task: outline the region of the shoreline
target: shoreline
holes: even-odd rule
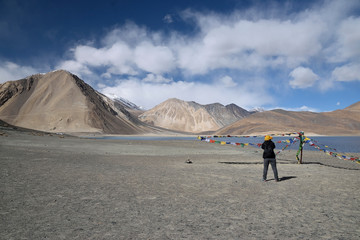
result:
[[[187,134],[130,134],[132,135],[120,134],[82,134],[64,133],[66,134],[77,137],[94,137],[92,136],[101,137],[196,137],[194,138],[201,136],[227,136],[227,135],[205,134],[195,134],[191,133]],[[322,135],[313,133],[311,134],[307,134],[304,136],[311,137],[360,137],[360,135],[344,135],[346,134],[340,135]],[[256,134],[244,135],[229,135],[232,137],[252,137],[259,136],[272,135],[270,134],[258,134],[254,133]],[[276,137],[295,137],[298,135],[286,135],[282,136],[281,134],[273,136]]]

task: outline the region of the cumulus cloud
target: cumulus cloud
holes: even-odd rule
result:
[[[175,59],[172,52],[169,47],[163,46],[155,46],[149,42],[144,42],[135,48],[134,53],[135,57],[133,62],[141,69],[148,72],[159,74],[171,71],[175,66]]]
[[[21,66],[12,62],[7,61],[5,62],[0,63],[0,83],[13,80],[18,80],[30,75],[34,74],[39,73],[39,71],[29,66]]]
[[[216,83],[210,83],[188,82],[183,81],[160,83],[147,82],[137,78],[129,78],[131,79],[119,80],[117,85],[112,87],[104,86],[99,90],[106,95],[111,96],[120,96],[129,100],[147,109],[149,109],[162,102],[170,98],[177,98],[188,101],[195,101],[199,103],[204,104],[216,102],[220,102],[224,104],[234,103],[245,108],[249,108],[267,103],[271,103],[275,100],[263,89],[253,88],[249,85],[244,85],[230,88],[218,82]],[[226,103],[224,103],[224,95],[226,95]]]
[[[92,73],[89,68],[85,65],[77,61],[71,60],[61,62],[58,66],[57,64],[56,69],[63,69],[73,73],[81,77],[83,77]]]
[[[289,75],[293,79],[289,81],[291,88],[302,88],[300,89],[307,88],[313,86],[316,81],[319,80],[319,76],[314,73],[311,69],[302,67],[298,67],[292,71]]]
[[[323,93],[324,93],[329,90],[332,89],[334,89],[339,86],[336,81],[335,81],[332,79],[319,79],[321,80],[317,81],[317,86],[319,90]]]
[[[198,32],[194,35],[184,35],[178,32],[172,32],[169,37],[160,32],[154,32],[130,22],[121,27],[116,28],[111,31],[101,40],[102,46],[98,47],[83,45],[77,46],[72,50],[75,62],[91,67],[106,66],[108,75],[113,74],[117,75],[126,74],[135,75],[142,71],[150,73],[159,74],[170,72],[176,69],[180,69],[186,74],[206,74],[210,71],[224,68],[240,70],[251,70],[255,68],[278,67],[282,66],[294,67],[306,62],[312,57],[317,55],[322,49],[322,37],[328,26],[316,14],[291,20],[287,19],[247,19],[242,17],[242,13],[235,12],[229,17],[211,14],[206,15],[201,13],[193,12],[186,18],[191,18],[198,26]]]
[[[104,77],[110,78],[113,73],[117,75],[122,74],[135,75],[138,73],[134,70],[133,61],[134,55],[132,50],[123,42],[120,41],[112,45],[100,48],[96,48],[92,46],[82,45],[77,46],[71,50],[74,56],[74,60],[70,60],[64,61],[57,66],[60,68],[64,68],[70,71],[80,74],[90,74],[90,69],[94,67],[105,67],[106,71],[103,74]]]
[[[319,53],[321,49],[321,36],[324,29],[324,24],[319,23],[314,25],[309,20],[298,22],[276,20],[263,20],[255,21],[243,20],[227,23],[221,23],[221,19],[212,22],[213,27],[206,26],[206,29],[202,31],[203,36],[179,47],[177,51],[179,58],[178,60],[180,68],[193,74],[203,74],[210,70],[222,68],[227,68],[243,70],[250,70],[256,68],[264,68],[272,66],[287,66],[292,67],[308,61],[312,57]]]
[[[86,67],[106,66],[105,76],[128,74],[134,76],[142,72],[158,74],[168,73],[179,68],[185,74],[206,74],[210,71],[221,69],[233,69],[243,71],[251,71],[255,69],[276,68],[292,68],[310,62],[313,57],[318,57],[323,51],[338,48],[338,53],[329,57],[329,59],[345,59],[358,56],[360,34],[351,30],[359,24],[360,19],[351,17],[343,19],[341,14],[333,14],[339,6],[345,13],[351,5],[351,3],[340,6],[334,1],[327,5],[321,10],[315,8],[296,14],[290,18],[279,17],[279,18],[270,17],[250,18],[247,13],[235,11],[229,15],[203,13],[187,10],[183,14],[185,20],[197,24],[198,32],[193,35],[185,35],[174,31],[168,36],[160,32],[153,31],[129,22],[122,26],[114,29],[101,39],[102,46],[98,47],[84,45],[76,46],[73,50],[74,61]],[[336,45],[328,45],[327,39],[337,38]],[[166,15],[164,19],[170,20],[172,15]],[[267,10],[260,10],[259,16]],[[329,25],[337,22],[336,26]]]
[[[125,24],[121,26],[117,26],[107,33],[101,40],[101,44],[104,46],[111,46],[121,41],[122,42],[126,43],[130,48],[134,48],[135,47],[145,39],[149,39],[150,41],[154,40],[155,41],[159,38],[159,34],[155,32],[151,32],[144,27],[139,26],[133,22],[130,22],[130,21],[125,23]]]
[[[129,21],[122,25],[117,25],[96,39],[78,39],[73,42],[79,42],[71,47],[62,59],[53,67],[57,69],[65,69],[77,75],[106,94],[114,94],[149,108],[169,98],[175,97],[186,100],[192,100],[204,104],[218,102],[225,104],[235,103],[242,107],[267,106],[277,100],[285,89],[292,94],[293,89],[303,89],[312,88],[318,91],[328,91],[347,82],[360,80],[360,31],[356,31],[360,25],[360,18],[358,12],[360,5],[359,0],[350,0],[344,1],[330,0],[328,1],[316,1],[301,12],[290,10],[280,4],[268,4],[266,8],[255,5],[250,9],[236,10],[226,15],[214,12],[199,12],[189,9],[176,14],[176,22],[189,25],[192,31],[178,31],[172,30],[175,15],[166,14],[162,20],[168,24],[166,31],[153,30]],[[0,60],[0,82],[19,79],[40,71],[28,65],[22,66],[13,62]],[[304,106],[293,110],[317,110]]]
[[[58,67],[74,71],[81,74],[88,73],[89,69],[93,68],[102,67],[107,70],[101,74],[104,77],[109,78],[113,75],[136,75],[140,72],[147,72],[157,74],[169,72],[175,68],[175,58],[172,51],[169,47],[162,44],[156,44],[159,37],[154,34],[149,35],[141,28],[136,27],[130,30],[128,26],[123,29],[116,29],[112,31],[105,37],[104,46],[98,48],[90,45],[79,45],[70,50],[73,56],[73,59],[63,61],[58,64]],[[119,36],[120,32],[126,35],[126,37]],[[137,39],[142,37],[144,39]],[[133,45],[135,41],[137,44]],[[134,26],[134,24],[129,25]]]
[[[360,81],[360,64],[352,63],[340,67],[336,67],[332,73],[332,77],[337,81],[347,82],[348,81]]]
[[[222,83],[224,87],[233,87],[237,86],[237,83],[233,81],[233,79],[229,76],[225,76],[221,78],[220,77],[220,82]]]
[[[150,73],[151,74],[147,74],[147,75],[143,80],[144,82],[153,83],[169,83],[173,81],[174,80],[170,79],[163,77],[163,76]]]
[[[187,10],[179,14],[187,24],[191,24],[194,30],[191,34],[171,30],[167,32],[155,31],[131,22],[115,27],[95,42],[78,45],[69,50],[69,59],[62,60],[57,66],[83,76],[91,76],[96,75],[102,90],[108,93],[114,90],[117,95],[148,107],[152,104],[158,103],[170,97],[178,97],[182,99],[197,100],[207,103],[216,101],[224,103],[224,95],[227,100],[243,105],[250,104],[250,98],[254,103],[250,106],[260,106],[265,103],[260,100],[262,95],[271,98],[267,93],[269,89],[259,90],[269,82],[274,86],[289,87],[299,89],[315,87],[322,91],[327,91],[341,82],[359,80],[360,38],[360,31],[354,31],[360,24],[360,17],[352,15],[352,10],[360,7],[359,1],[348,0],[345,4],[339,1],[330,1],[318,2],[305,10],[287,15],[280,9],[259,9],[255,7],[249,10],[238,11],[225,15],[214,13]],[[274,72],[287,77],[288,86],[284,86],[270,73]],[[169,14],[162,18],[164,22],[171,23],[174,19]],[[264,83],[260,86],[251,82],[254,79],[262,79]],[[208,92],[219,99],[211,99],[201,96]],[[248,93],[243,96],[239,91]]]
[[[355,29],[358,29],[360,25],[360,19],[358,16],[357,18],[353,17],[349,17],[341,21],[338,28],[335,32],[335,36],[336,40],[333,45],[330,46],[329,49],[331,52],[329,59],[332,62],[342,62],[350,60],[355,60],[360,58],[360,31],[356,31]]]

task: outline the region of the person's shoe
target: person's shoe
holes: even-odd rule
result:
[[[280,179],[275,179],[275,182],[280,182]]]
[[[267,180],[266,179],[262,179],[262,182],[266,182]]]

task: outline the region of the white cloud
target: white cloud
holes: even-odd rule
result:
[[[347,82],[348,81],[360,81],[360,64],[351,63],[340,67],[335,68],[333,72],[332,73],[333,78],[337,81]]]
[[[360,31],[354,31],[360,24],[360,18],[351,16],[351,10],[359,7],[359,2],[350,0],[345,3],[338,1],[318,2],[304,11],[287,15],[280,9],[266,9],[254,8],[225,15],[187,10],[182,13],[183,19],[195,29],[191,35],[174,31],[166,32],[154,31],[129,21],[122,26],[117,26],[100,39],[98,46],[93,43],[79,45],[70,50],[71,58],[61,61],[58,66],[83,76],[97,75],[97,79],[103,78],[101,89],[105,91],[117,91],[116,95],[126,98],[136,103],[149,107],[171,97],[176,97],[186,100],[197,100],[202,103],[219,102],[232,102],[242,104],[239,99],[244,100],[244,105],[259,106],[266,103],[260,97],[272,98],[267,93],[268,89],[256,90],[273,82],[272,88],[280,91],[284,80],[275,79],[273,72],[282,77],[289,72],[287,81],[292,89],[316,87],[321,91],[326,91],[339,85],[344,81],[359,80],[360,38]],[[261,79],[267,83],[257,86],[251,79]],[[202,96],[206,92],[210,92],[215,99],[209,100]],[[171,15],[167,15],[162,19],[169,24],[173,19]],[[197,82],[196,79],[209,79],[206,83]],[[343,66],[331,69],[334,62]],[[246,93],[244,98],[238,96],[240,91]],[[224,76],[217,79],[218,83],[213,83],[215,76]],[[244,76],[242,82],[235,76]],[[121,79],[120,83],[115,83],[117,79]],[[312,66],[307,68],[298,66]],[[332,78],[328,78],[332,72]]]
[[[99,48],[86,45],[76,46],[73,51],[74,56],[73,60],[90,67],[104,66],[108,67],[107,75],[112,74],[118,75],[125,74],[135,75],[140,71],[158,74],[169,72],[175,69],[180,69],[187,74],[205,74],[210,71],[224,68],[242,70],[250,70],[256,68],[276,67],[283,66],[294,67],[306,62],[322,50],[321,37],[327,29],[326,24],[315,14],[294,20],[266,19],[251,20],[243,18],[240,12],[235,12],[229,17],[210,14],[206,15],[194,12],[191,16],[198,25],[199,32],[191,37],[174,32],[168,38],[160,32],[152,32],[133,23],[128,23],[123,26],[112,30],[101,41],[103,46]]]
[[[173,81],[174,80],[170,79],[164,77],[160,75],[152,74],[147,74],[147,75],[143,80],[144,82],[153,83],[168,83]]]
[[[6,82],[7,81],[18,80],[31,75],[34,74],[39,73],[39,71],[29,66],[21,66],[12,62],[6,61],[7,62],[2,62],[0,65],[0,83]]]
[[[104,66],[108,68],[105,74],[103,75],[110,78],[112,73],[117,75],[122,74],[136,75],[137,73],[132,66],[134,57],[133,51],[123,42],[119,41],[113,45],[98,49],[90,46],[86,46],[82,45],[76,47],[73,51],[75,60],[83,66],[96,67]]]
[[[226,87],[233,87],[237,86],[237,83],[233,81],[233,79],[229,76],[225,76],[221,78],[220,77],[220,82]]]
[[[156,74],[160,74],[172,71],[176,66],[175,64],[176,60],[172,51],[169,47],[162,43],[162,38],[161,34],[155,32],[151,33],[147,32],[146,29],[138,27],[133,23],[127,23],[124,27],[112,30],[102,40],[103,46],[98,48],[91,45],[79,45],[70,50],[74,58],[63,61],[58,64],[59,67],[66,68],[70,71],[73,70],[84,73],[93,68],[103,67],[106,70],[101,75],[106,78],[110,78],[114,75],[136,75],[142,72],[147,72]]]
[[[254,21],[242,20],[230,25],[224,25],[211,29],[204,38],[205,45],[210,49],[216,49],[219,54],[229,54],[240,53],[244,51],[254,51],[258,53],[262,56],[275,56],[279,55],[291,57],[308,57],[317,53],[320,49],[319,38],[321,31],[320,26],[309,28],[310,22],[307,21],[297,22],[274,20],[264,20]]]
[[[160,83],[156,84],[142,81],[136,78],[131,78],[126,80],[120,80],[116,86],[112,87],[105,87],[100,89],[101,92],[110,96],[117,95],[129,100],[147,109],[149,109],[162,102],[170,98],[178,98],[187,101],[195,101],[202,104],[207,104],[216,102],[220,102],[224,104],[234,103],[245,108],[250,108],[257,105],[270,104],[273,102],[273,98],[266,93],[264,89],[259,88],[246,85],[229,88],[221,83],[210,83],[188,82],[180,81],[176,82]],[[226,103],[224,103],[224,96],[226,96]]]
[[[314,73],[311,69],[302,67],[298,67],[292,71],[289,75],[293,79],[289,81],[291,88],[307,88],[313,86],[316,81],[319,80],[319,76]]]
[[[265,10],[253,9],[243,12],[235,11],[231,14],[225,15],[210,13],[201,13],[189,10],[183,12],[184,19],[194,26],[197,31],[194,35],[187,35],[173,31],[170,36],[158,31],[153,31],[130,22],[113,29],[100,40],[102,46],[80,45],[73,48],[73,58],[66,61],[74,61],[85,67],[91,68],[102,66],[106,70],[102,73],[105,78],[110,78],[114,75],[136,75],[146,73],[161,74],[179,70],[185,75],[207,74],[211,71],[222,69],[229,69],[243,71],[250,71],[269,68],[281,69],[292,68],[309,62],[314,58],[319,58],[325,51],[329,60],[336,58],[342,60],[359,56],[359,43],[360,35],[357,31],[353,31],[359,24],[359,18],[343,17],[356,2],[350,1],[346,4],[339,4],[335,1],[329,1],[320,6],[316,5],[311,9],[286,17],[279,15],[276,19],[275,14],[268,16],[264,13],[273,11],[269,9]],[[165,15],[164,20],[171,21],[171,15]],[[330,39],[337,39],[335,45]],[[339,49],[335,55],[333,49]],[[258,14],[255,18],[254,12]]]
[[[356,30],[360,28],[360,17],[356,18],[350,17],[342,22],[340,28],[338,32],[338,36],[342,38],[340,40],[342,44],[342,54],[344,59],[359,58],[360,56],[360,31]]]
[[[141,27],[136,24],[132,22],[127,22],[127,23],[120,27],[118,26],[113,29],[108,33],[104,37],[101,42],[103,46],[111,46],[119,42],[120,41],[126,43],[130,48],[134,48],[135,47],[145,39],[153,39],[156,37],[152,37],[152,34],[148,32],[148,31],[145,27]]]
[[[168,47],[164,46],[155,46],[149,42],[144,42],[135,48],[134,53],[135,57],[134,61],[140,69],[149,72],[159,74],[171,71],[175,66],[175,59],[171,51]]]
[[[92,74],[92,73],[87,66],[77,61],[71,60],[61,62],[58,66],[57,64],[56,69],[63,69],[75,74],[79,76],[80,77],[84,77],[84,76]]]
[[[337,82],[332,79],[319,79],[321,80],[317,81],[317,86],[319,90],[323,93],[331,89],[335,89],[334,88],[338,87],[338,84],[335,83]]]
[[[356,30],[360,28],[360,17],[356,18],[350,17],[341,21],[338,27],[335,32],[336,41],[332,44],[328,50],[330,53],[329,61],[334,62],[342,62],[347,61],[352,59],[359,60],[360,58],[360,31]]]
[[[251,19],[245,19],[242,12],[236,12],[229,17],[211,14],[207,15],[193,12],[189,15],[199,24],[200,30],[199,34],[193,38],[188,40],[185,45],[178,46],[179,58],[179,67],[194,74],[203,74],[210,70],[222,68],[239,69],[249,70],[254,68],[279,67],[293,67],[307,62],[313,57],[320,53],[322,49],[322,37],[327,30],[327,23],[317,16],[318,12],[308,15],[291,19],[259,19],[255,20]]]

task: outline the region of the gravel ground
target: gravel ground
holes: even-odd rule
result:
[[[197,141],[138,141],[81,139],[73,137],[7,130],[3,128],[0,132],[0,239],[224,239],[359,239],[360,197],[360,165],[328,156],[320,152],[304,151],[304,165],[296,164],[295,151],[285,151],[278,156],[278,171],[282,181],[275,183],[270,167],[267,182],[262,182],[262,153],[259,149],[248,147],[224,146]],[[191,164],[185,163],[190,158]]]

